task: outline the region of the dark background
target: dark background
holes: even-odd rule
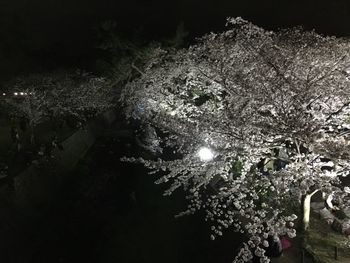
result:
[[[144,39],[157,39],[174,33],[178,24],[183,20],[190,39],[208,32],[223,30],[226,17],[231,16],[240,16],[256,24],[269,29],[301,25],[307,29],[315,29],[319,33],[341,36],[350,36],[350,0],[247,0],[243,1],[227,0],[130,0],[126,1],[110,0],[0,0],[0,79],[8,78],[21,72],[40,70],[45,70],[58,67],[80,67],[91,68],[97,55],[95,47],[95,34],[93,28],[102,21],[112,19],[117,21],[119,30],[124,33],[131,35],[136,31],[141,32]]]

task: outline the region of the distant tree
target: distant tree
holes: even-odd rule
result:
[[[310,199],[316,192],[331,193],[338,199],[341,207],[349,206],[349,186],[343,186],[340,179],[350,173],[350,83],[349,79],[350,55],[350,42],[344,39],[321,36],[314,32],[305,32],[298,28],[272,32],[260,28],[240,18],[228,19],[229,30],[219,34],[212,33],[203,37],[196,46],[174,52],[160,52],[151,59],[140,78],[128,84],[122,92],[121,101],[125,104],[125,115],[155,127],[161,135],[163,147],[173,151],[180,157],[171,159],[167,156],[156,161],[131,158],[125,160],[142,163],[154,172],[161,171],[163,175],[155,182],[160,183],[170,182],[170,187],[163,195],[169,195],[179,188],[183,188],[189,201],[188,209],[179,215],[191,214],[202,208],[206,213],[206,220],[212,222],[212,240],[221,235],[224,229],[229,227],[246,234],[249,238],[233,262],[247,262],[255,255],[261,258],[261,262],[270,262],[265,253],[269,236],[287,234],[290,238],[296,235],[295,219],[301,213],[304,230],[308,229],[310,212]],[[270,160],[277,161],[272,170],[266,172],[264,164]]]
[[[96,77],[81,71],[71,72],[56,72],[44,74],[35,74],[25,77],[18,78],[6,84],[9,90],[8,95],[2,102],[7,108],[11,115],[18,118],[24,118],[28,123],[31,130],[32,138],[32,142],[34,142],[34,131],[36,126],[40,123],[50,120],[65,120],[70,118],[74,119],[75,123],[83,123],[100,113],[115,106],[115,97],[108,81],[104,78]]]
[[[129,36],[130,37],[125,37],[119,30],[117,23],[114,21],[107,20],[105,21],[95,28],[97,41],[97,48],[105,53],[105,57],[101,56],[97,63],[101,71],[113,80],[113,85],[117,86],[121,86],[143,73],[142,69],[150,51],[159,44],[153,43],[148,44],[138,38]]]
[[[112,84],[116,86],[122,86],[143,74],[144,67],[146,66],[151,57],[155,57],[154,53],[157,53],[161,46],[166,50],[183,47],[185,44],[188,33],[185,29],[183,22],[179,23],[176,29],[174,36],[157,41],[148,41],[147,39],[143,39],[140,32],[134,32],[133,36],[124,36],[119,30],[117,22],[109,20],[105,21],[95,28],[97,43],[97,49],[101,50],[106,56],[101,56],[97,63],[99,68],[112,80]]]
[[[169,40],[165,40],[165,44],[166,42],[170,47],[177,48],[181,48],[185,46],[187,38],[189,34],[189,33],[185,28],[184,22],[183,21],[179,23],[176,29],[176,31],[174,37],[170,38]]]

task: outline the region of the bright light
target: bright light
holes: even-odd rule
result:
[[[213,159],[214,158],[214,154],[213,153],[209,148],[205,147],[201,147],[198,152],[198,155],[201,161],[209,161]]]
[[[350,75],[350,65],[346,70],[345,68],[345,73],[348,75]]]
[[[20,96],[21,94],[23,97],[24,93],[25,92],[20,92]]]
[[[14,92],[14,95],[17,96],[19,94],[16,92]]]
[[[6,96],[6,93],[2,93],[3,96]]]

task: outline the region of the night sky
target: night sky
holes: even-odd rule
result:
[[[231,0],[179,0],[175,1],[159,0],[131,0],[127,1],[109,0],[0,0],[0,79],[7,78],[23,71],[45,70],[57,67],[90,67],[96,57],[94,26],[105,20],[117,20],[119,30],[130,37],[135,31],[139,32],[144,39],[157,39],[172,35],[175,31],[178,24],[183,21],[191,39],[211,31],[219,31],[224,29],[225,18],[229,16],[240,16],[260,26],[270,29],[300,25],[307,29],[316,29],[317,32],[341,36],[350,36],[350,1],[346,0],[256,0],[235,1]]]

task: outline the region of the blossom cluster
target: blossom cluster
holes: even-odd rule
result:
[[[161,157],[157,160],[127,159],[134,162],[141,162],[153,172],[161,171],[163,175],[155,182],[171,184],[164,194],[169,195],[179,188],[184,188],[189,207],[179,215],[191,214],[201,209],[206,213],[205,219],[211,223],[211,239],[222,235],[225,229],[230,227],[247,235],[248,239],[237,256],[234,262],[247,262],[255,255],[261,258],[261,262],[269,262],[263,251],[268,247],[267,236],[272,235],[287,235],[295,238],[297,213],[293,208],[302,204],[302,197],[316,190],[328,193],[336,193],[345,200],[347,195],[339,182],[339,176],[348,176],[350,169],[349,155],[350,85],[347,70],[350,64],[350,41],[333,37],[325,37],[313,32],[305,32],[298,28],[272,32],[260,28],[240,18],[228,20],[229,30],[219,34],[212,33],[203,37],[198,44],[187,49],[165,53],[150,60],[150,65],[141,77],[128,84],[122,92],[121,98],[127,118],[136,118],[162,131],[162,145],[174,151],[181,158],[169,159]],[[204,146],[212,150],[214,159],[204,162],[198,156],[198,150]]]

